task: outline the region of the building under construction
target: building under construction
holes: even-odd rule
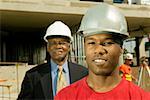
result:
[[[26,66],[39,64],[43,63],[46,59],[47,55],[46,48],[46,44],[43,38],[45,34],[47,27],[55,21],[60,20],[69,26],[72,31],[73,41],[71,50],[69,58],[72,62],[78,63],[82,65],[86,65],[85,60],[83,44],[82,37],[76,33],[80,24],[81,19],[83,15],[87,10],[88,8],[99,4],[100,2],[94,2],[94,0],[86,0],[81,1],[77,0],[1,0],[0,3],[0,66],[6,66],[10,65],[11,66],[15,64],[14,73],[19,71],[24,69],[18,69],[18,66]],[[114,3],[115,0],[102,0],[101,2],[105,2],[113,5],[120,8],[121,11],[126,17],[128,25],[128,31],[130,34],[130,39],[126,40],[124,47],[126,52],[131,52],[134,56],[134,66],[139,66],[139,59],[143,56],[150,57],[150,2],[145,0],[141,0],[137,2],[131,3]],[[17,86],[15,86],[16,90],[19,91],[21,80],[26,70],[32,67],[26,67],[22,76],[14,75],[15,79],[17,78]],[[0,74],[0,81],[4,76]],[[6,91],[0,91],[0,94]],[[6,71],[8,69],[2,68]],[[5,97],[2,95],[3,99]],[[15,94],[14,98],[17,96]],[[9,97],[9,95],[6,96]]]

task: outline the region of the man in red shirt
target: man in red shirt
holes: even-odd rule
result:
[[[122,45],[124,40],[128,37],[127,26],[125,18],[123,14],[113,6],[104,3],[100,3],[100,4],[89,9],[82,19],[81,25],[79,29],[79,31],[84,37],[84,43],[86,59],[87,64],[89,72],[88,76],[63,89],[56,95],[55,100],[150,100],[150,98],[149,94],[145,92],[140,88],[132,83],[133,82],[128,81],[125,79],[120,77],[118,67],[119,59],[123,52]]]

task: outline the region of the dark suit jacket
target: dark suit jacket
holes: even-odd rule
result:
[[[22,81],[21,91],[18,97],[18,100],[31,100],[35,99],[38,100],[49,100],[53,99],[52,84],[50,69],[50,65],[47,63],[45,64],[43,64],[33,68],[26,72],[23,82]],[[69,83],[72,83],[82,78],[88,74],[88,72],[86,68],[81,66],[82,65],[78,65],[70,62],[68,64],[70,77],[70,81],[72,81]]]

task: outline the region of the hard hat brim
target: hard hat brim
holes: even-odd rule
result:
[[[101,29],[94,28],[93,29],[89,29],[84,31],[85,30],[81,30],[79,29],[77,33],[84,35],[82,36],[85,37],[97,34],[102,34],[102,33],[115,35],[122,38],[124,40],[128,38],[129,36],[128,35],[124,35],[119,32],[119,31],[109,29],[99,28]],[[123,34],[127,34],[129,33],[125,33]],[[118,33],[119,33],[119,34],[118,35]]]
[[[44,39],[47,43],[48,41],[48,39],[55,38],[65,38],[69,40],[69,41],[73,41],[73,38],[67,36],[61,35],[52,35],[44,37]]]

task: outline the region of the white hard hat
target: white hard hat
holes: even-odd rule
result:
[[[121,37],[123,38],[121,39],[126,39],[129,35],[127,31],[127,25],[125,17],[117,8],[111,5],[104,3],[99,3],[99,4],[87,10],[87,11],[83,17],[81,23],[80,27],[78,31],[79,33],[83,33],[84,36],[87,36],[97,34],[104,33],[104,32],[106,33],[115,34]]]
[[[133,59],[133,55],[129,53],[128,52],[125,56],[125,59]]]
[[[60,21],[56,21],[48,27],[45,35],[44,38],[45,41],[48,42],[47,37],[52,36],[65,36],[69,38],[71,40],[72,40],[71,31],[68,26],[63,23]]]

